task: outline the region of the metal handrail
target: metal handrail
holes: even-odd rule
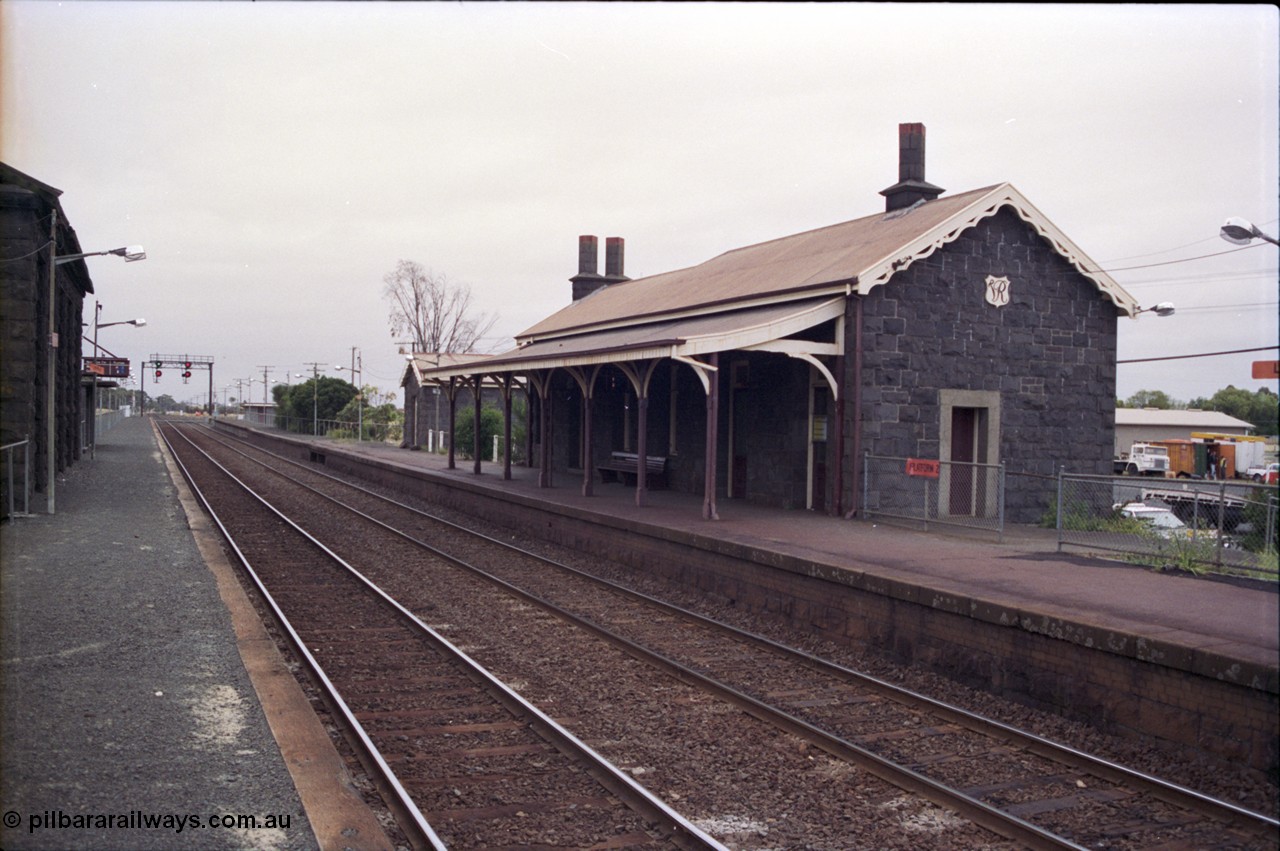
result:
[[[0,446],[0,453],[9,453],[5,463],[7,485],[6,489],[7,517],[30,517],[30,503],[31,440],[27,435],[23,440]],[[13,450],[20,446],[24,447],[23,480],[23,512],[14,512],[14,475]]]

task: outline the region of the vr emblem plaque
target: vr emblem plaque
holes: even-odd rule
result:
[[[1010,280],[1006,277],[987,276],[986,281],[985,297],[987,302],[998,308],[1007,305],[1010,299]]]

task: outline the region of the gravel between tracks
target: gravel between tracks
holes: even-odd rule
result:
[[[522,693],[555,714],[571,715],[574,728],[674,805],[697,818],[702,826],[735,848],[830,848],[859,847],[898,848],[945,847],[1002,847],[999,841],[956,822],[944,811],[909,800],[870,776],[864,776],[781,733],[761,732],[762,746],[747,765],[721,767],[736,792],[735,806],[726,808],[722,797],[710,801],[696,782],[698,764],[714,758],[726,736],[741,735],[741,719],[724,719],[729,710],[678,685],[656,695],[646,684],[654,680],[650,669],[625,657],[605,667],[594,657],[548,653],[531,667],[518,648],[530,641],[528,619],[507,610],[486,623],[469,623],[465,632],[455,624],[436,624],[477,645],[473,647],[492,668],[523,671]],[[1276,812],[1277,788],[1255,772],[1161,746],[1103,735],[1096,730],[965,688],[938,676],[888,663],[869,648],[837,647],[711,599],[551,545],[526,541],[521,545],[569,565],[601,575],[935,697],[1264,812]],[[594,701],[631,708],[627,718],[588,712]],[[412,597],[422,578],[406,573],[396,594]],[[510,540],[502,528],[479,528],[481,532]],[[447,518],[476,529],[475,521],[455,515]],[[566,695],[582,692],[582,702],[574,707]],[[521,633],[503,638],[504,622]],[[821,795],[824,786],[842,790],[840,795]],[[450,513],[433,506],[421,506],[443,516]],[[671,742],[667,754],[653,743]],[[554,646],[553,635],[537,646]],[[679,737],[663,737],[663,731],[679,732]],[[624,675],[629,664],[639,670]],[[545,629],[564,629],[548,622]],[[787,778],[781,790],[776,778]]]

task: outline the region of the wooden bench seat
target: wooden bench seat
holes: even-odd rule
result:
[[[612,451],[609,462],[597,465],[597,469],[601,477],[601,481],[606,483],[620,481],[625,484],[634,486],[637,481],[638,454]],[[647,488],[665,488],[667,484],[667,457],[645,456],[644,463]]]

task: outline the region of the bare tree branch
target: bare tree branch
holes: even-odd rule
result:
[[[497,321],[497,316],[474,311],[470,286],[450,281],[442,274],[438,275],[413,261],[401,260],[394,271],[385,275],[383,294],[390,306],[389,320],[392,336],[410,335],[415,352],[470,353]]]

